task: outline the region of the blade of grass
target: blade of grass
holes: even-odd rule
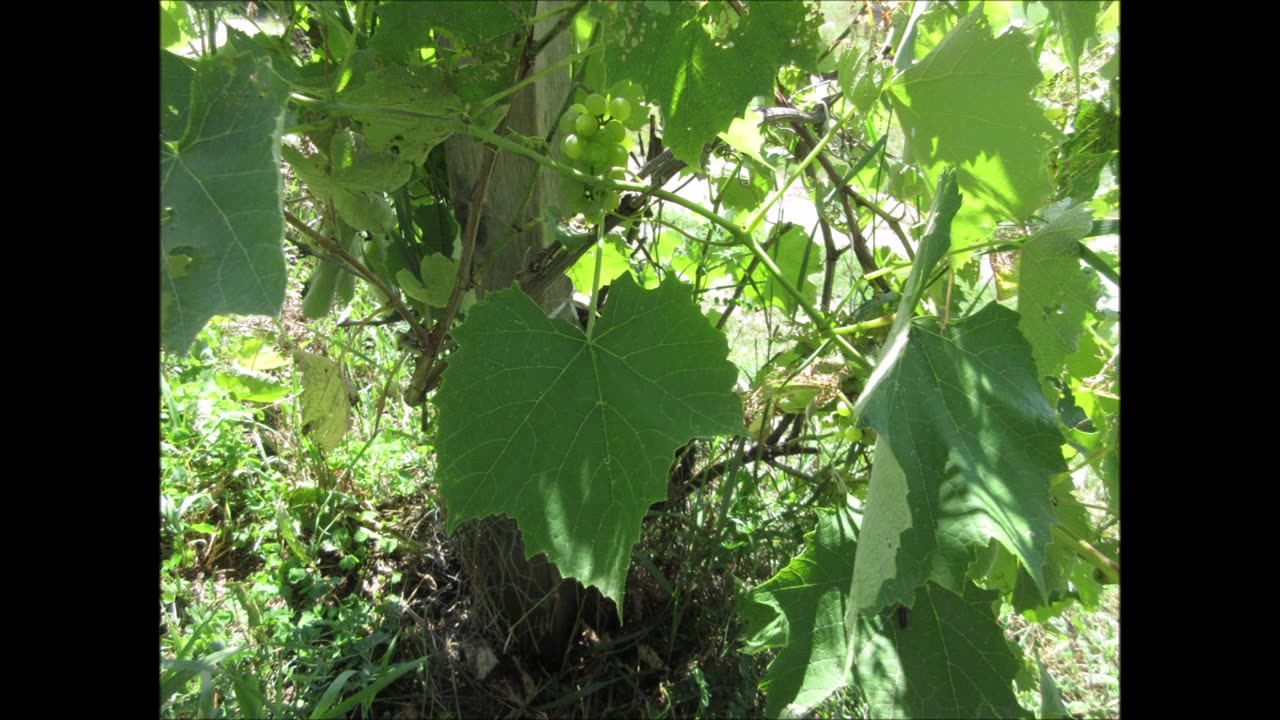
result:
[[[330,707],[338,697],[352,675],[356,674],[356,670],[346,670],[341,673],[330,684],[308,717],[314,720],[330,717]]]
[[[396,666],[384,673],[380,673],[375,681],[354,695],[333,708],[322,716],[326,718],[333,718],[342,717],[351,709],[357,705],[366,701],[371,702],[383,689],[408,672],[422,666],[429,659],[425,657],[416,660],[406,662]]]

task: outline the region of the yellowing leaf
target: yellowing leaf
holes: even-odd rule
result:
[[[303,429],[320,448],[327,452],[336,448],[350,427],[350,402],[348,396],[348,386],[337,363],[320,355],[302,351],[293,351],[293,357],[302,371],[301,409]]]

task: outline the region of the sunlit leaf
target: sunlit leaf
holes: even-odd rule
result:
[[[1045,165],[1054,130],[1031,95],[1043,78],[1025,36],[1015,31],[994,38],[981,8],[976,8],[950,30],[925,58],[901,74],[889,87],[889,97],[901,122],[912,157],[936,179],[943,166],[957,167],[960,187],[966,193],[965,209],[953,233],[962,247],[984,235],[983,223],[993,227],[996,220],[1024,220],[1042,205],[1051,188]]]
[[[1100,3],[1095,0],[1074,0],[1068,2],[1044,0],[1050,16],[1058,28],[1068,62],[1077,76],[1079,75],[1079,59],[1087,42],[1096,36],[1096,24]]]
[[[960,204],[954,181],[948,173],[940,182],[928,232],[922,242],[884,351],[856,406],[857,417],[880,433],[873,472],[886,474],[883,483],[873,475],[855,571],[854,602],[859,609],[878,608],[905,601],[928,580],[958,592],[973,554],[995,539],[1016,555],[1044,591],[1045,548],[1053,519],[1048,496],[1050,476],[1064,470],[1056,417],[1041,392],[1028,344],[1017,330],[1018,314],[993,303],[972,316],[941,327],[938,319],[910,319],[923,290],[922,283],[949,246],[948,224]]]
[[[439,484],[448,505],[449,530],[468,520],[504,513],[517,520],[528,556],[545,552],[563,575],[597,587],[622,610],[621,598],[632,546],[640,539],[640,524],[650,504],[666,498],[668,470],[675,451],[692,437],[741,432],[742,404],[732,389],[738,371],[726,360],[727,340],[709,326],[683,285],[669,279],[656,290],[644,291],[626,273],[613,282],[606,307],[589,340],[577,326],[547,317],[532,300],[516,289],[497,292],[472,308],[466,321],[453,334],[458,344],[435,400],[439,408]]]
[[[992,605],[999,597],[997,592],[980,590],[971,583],[964,583],[959,594],[929,582],[903,601],[901,610],[896,603],[858,626],[853,670],[854,682],[867,699],[869,717],[992,717],[1009,718],[1029,716],[1013,695],[1013,680],[1022,663],[997,621]]]
[[[608,34],[613,40],[606,45],[604,58],[610,80],[630,79],[644,87],[649,100],[658,104],[665,116],[663,141],[676,157],[696,166],[704,144],[729,128],[734,118],[740,116],[754,96],[772,96],[772,82],[778,68],[788,60],[806,54],[799,47],[812,42],[821,20],[803,2],[750,2],[740,19],[714,14],[729,7],[709,3],[700,11],[697,3],[615,3],[610,9]]]
[[[1079,240],[1088,233],[1092,222],[1092,213],[1088,208],[1059,206],[1047,213],[1050,222],[1024,243],[1020,259],[1018,312],[1021,316],[1018,328],[1030,343],[1038,375],[1042,378],[1056,376],[1067,357],[1079,347],[1077,339],[1087,314],[1094,310],[1100,290],[1099,282],[1092,269],[1081,268]]]

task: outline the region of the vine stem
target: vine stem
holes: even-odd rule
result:
[[[1105,555],[1095,547],[1060,525],[1055,524],[1050,528],[1056,539],[1073,548],[1079,556],[1085,559],[1101,571],[1111,584],[1120,584],[1120,568],[1119,564]]]
[[[340,243],[324,236],[291,213],[288,209],[283,209],[284,217],[288,223],[309,237],[327,252],[345,262],[361,277],[373,285],[386,296],[393,309],[406,321],[420,342],[425,344],[429,338],[426,328],[416,321],[413,314],[404,303],[399,293],[388,285],[342,248]]]
[[[462,237],[463,245],[454,286],[442,315],[431,332],[405,394],[405,402],[412,407],[424,403],[429,381],[432,377],[445,336],[460,307],[463,296],[473,283],[472,264],[489,183],[495,167],[499,151],[499,147],[489,146],[474,186],[470,201],[466,226]],[[515,79],[517,87],[526,78],[535,60],[527,51],[533,39],[531,27],[526,37]],[[509,105],[495,129],[497,133],[505,132],[510,114]]]
[[[858,334],[873,329],[891,325],[897,317],[897,313],[895,312],[881,317],[855,324],[834,329],[833,332],[837,335],[841,335]]]
[[[855,113],[856,109],[851,103],[849,108],[829,130],[824,134],[823,138],[814,144],[813,148],[787,178],[748,219],[745,229],[747,233],[754,231],[759,224],[763,221],[770,208],[777,203],[789,188],[817,158],[836,134]]]
[[[549,11],[530,20],[530,24],[534,25],[543,20],[551,17],[558,13],[565,13],[554,27],[542,37],[533,42],[529,52],[531,56],[535,57],[560,33],[565,30],[583,8],[588,4],[588,0],[581,0],[573,6]]]
[[[560,69],[564,66],[598,53],[603,46],[595,46],[588,49],[566,57],[542,70],[527,77],[514,85],[499,92],[480,102],[477,107],[477,111],[488,108],[502,99],[518,91],[524,87],[535,82],[545,76]]]
[[[596,224],[597,233],[596,244],[596,255],[591,298],[586,327],[586,336],[589,341],[592,337],[594,326],[599,307],[599,292],[603,261],[604,216],[602,211]]]

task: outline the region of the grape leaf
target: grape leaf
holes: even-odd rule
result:
[[[980,6],[976,8],[943,37],[924,59],[901,74],[889,87],[888,95],[902,123],[911,155],[934,178],[946,164],[958,167],[960,185],[967,197],[965,211],[953,233],[961,247],[975,241],[995,219],[1025,219],[1040,206],[1051,189],[1044,166],[1054,130],[1031,95],[1043,78],[1023,34],[1011,31],[995,39]]]
[[[1045,0],[1045,4],[1060,34],[1065,54],[1075,76],[1079,78],[1079,59],[1088,40],[1096,36],[1096,22],[1100,4],[1095,0],[1075,0],[1068,2]]]
[[[172,16],[168,13],[164,7],[160,7],[160,23],[161,27],[160,36],[160,45],[161,49],[170,47],[182,41],[182,30]]]
[[[410,64],[420,60],[418,49],[431,44],[430,31],[439,27],[465,42],[472,43],[494,39],[512,32],[523,24],[523,18],[506,2],[482,2],[447,0],[433,0],[433,2],[391,3],[378,6],[376,10],[380,23],[371,45],[380,54],[401,64]]]
[[[293,356],[302,372],[301,410],[303,429],[321,449],[327,452],[336,448],[349,429],[350,421],[350,402],[347,381],[343,376],[337,363],[323,356],[303,351],[293,351]]]
[[[421,276],[425,291],[425,302],[432,307],[442,308],[446,306],[456,284],[458,262],[452,259],[436,253],[432,253],[423,258],[420,267]]]
[[[607,237],[603,247],[602,266],[600,280],[601,284],[608,284],[621,275],[630,272],[630,262],[622,250],[626,247],[615,234]],[[592,250],[584,254],[566,273],[573,283],[575,290],[589,295],[594,281],[597,251]]]
[[[668,471],[675,451],[692,437],[742,432],[742,403],[733,390],[738,371],[727,360],[727,340],[708,325],[685,286],[670,278],[653,291],[641,290],[627,273],[612,282],[608,301],[590,339],[570,323],[549,319],[534,302],[516,288],[497,292],[472,308],[466,321],[452,334],[458,343],[435,400],[439,410],[439,483],[448,505],[448,531],[467,520],[505,513],[519,524],[528,557],[545,552],[563,575],[597,587],[622,610],[621,599],[632,547],[640,538],[640,523],[651,503],[666,499]]]
[[[728,18],[705,16],[728,8],[710,3],[701,14],[696,3],[618,3],[607,7],[610,43],[605,46],[604,61],[609,79],[634,81],[643,87],[649,100],[658,103],[664,114],[663,141],[676,157],[697,168],[703,145],[729,128],[734,118],[740,116],[754,96],[771,96],[773,79],[779,67],[791,59],[803,62],[820,21],[804,3],[763,1],[752,1],[734,27]]]
[[[868,113],[879,96],[890,73],[891,66],[878,60],[871,49],[848,46],[841,49],[837,62],[838,83],[845,96],[851,100],[860,114]]]
[[[185,59],[172,53],[161,50],[161,141],[178,141],[186,129],[187,115],[190,103],[191,85],[194,71]]]
[[[399,159],[387,151],[376,153],[370,150],[361,135],[348,130],[336,132],[331,143],[330,161],[333,167],[332,176],[335,183],[353,192],[378,192],[391,193],[407,183],[413,171],[413,164]]]
[[[1018,328],[1030,343],[1038,377],[1056,377],[1066,358],[1078,349],[1078,336],[1087,313],[1094,311],[1101,286],[1093,270],[1081,271],[1079,240],[1089,233],[1092,222],[1092,212],[1086,207],[1065,208],[1059,205],[1045,212],[1049,223],[1024,243],[1020,258],[1018,311],[1021,317]]]
[[[288,85],[273,72],[270,60],[242,56],[238,58],[209,58],[199,64],[192,80],[188,122],[180,140],[161,144],[161,235],[162,267],[182,267],[181,273],[161,272],[161,329],[164,346],[184,353],[209,318],[216,314],[278,314],[285,297],[286,268],[282,247],[283,223],[279,150]]]
[[[817,529],[805,536],[806,549],[776,575],[753,590],[740,604],[746,652],[755,653],[773,647],[782,648],[770,664],[759,687],[766,692],[766,716],[801,716],[845,683],[848,677],[847,651],[848,645],[844,621],[857,542],[856,518],[852,508],[818,511]]]
[[[1065,705],[1062,698],[1061,693],[1047,667],[1041,662],[1037,662],[1040,679],[1040,717],[1049,720],[1067,719],[1072,717]]]
[[[895,578],[885,577],[879,604],[887,604],[927,579],[956,589],[973,552],[995,537],[1019,558],[1043,592],[1046,547],[1053,518],[1048,497],[1048,476],[1064,470],[1055,416],[1041,393],[1026,342],[1017,331],[1017,314],[992,302],[976,315],[941,330],[926,320],[912,326],[892,367],[859,400],[863,417],[886,439],[903,471],[912,524],[902,528],[901,547],[897,552]]]
[[[860,420],[879,431],[873,473],[880,472],[886,479],[873,478],[866,503],[871,511],[861,530],[854,584],[854,609],[878,608],[907,600],[927,579],[958,592],[973,554],[995,538],[1018,557],[1044,593],[1045,550],[1053,517],[1049,500],[1049,476],[1065,470],[1055,414],[1041,393],[1027,341],[1017,331],[1018,314],[992,302],[975,315],[940,328],[936,319],[911,319],[928,275],[950,246],[949,225],[960,205],[954,175],[948,172],[940,179],[930,222],[905,287],[897,318],[880,359],[855,408]]]
[[[761,118],[757,112],[749,109],[740,117],[734,118],[731,122],[728,130],[718,135],[731,147],[750,158],[769,170],[775,170],[771,164],[760,154],[764,139],[759,129]]]
[[[1029,715],[1018,703],[1011,688],[1022,663],[996,619],[993,604],[1000,595],[965,582],[961,595],[930,583],[918,589],[904,606],[910,607],[905,614],[893,604],[857,627],[856,654],[851,675],[869,703],[869,717],[1025,717]]]
[[[281,145],[281,156],[291,167],[295,175],[306,184],[307,188],[312,195],[326,199],[332,191],[333,183],[326,166],[329,159],[319,151],[308,157],[292,146],[288,145]]]
[[[343,102],[391,110],[401,110],[433,117],[400,116],[370,111],[353,111],[352,116],[361,122],[368,148],[375,152],[387,151],[413,162],[419,162],[429,150],[453,134],[453,128],[445,121],[461,117],[465,105],[451,89],[443,71],[434,67],[390,66],[368,72],[362,85],[345,90],[340,96]],[[398,5],[380,7],[384,10]]]

